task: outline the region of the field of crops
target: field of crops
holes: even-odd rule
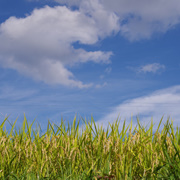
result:
[[[5,180],[25,179],[29,180],[34,179],[48,179],[52,180],[65,179],[83,180],[100,179],[132,180],[145,179],[172,179],[176,180],[180,179],[180,128],[173,128],[173,122],[168,119],[164,125],[162,131],[159,130],[163,117],[160,121],[157,129],[153,132],[153,123],[152,121],[150,127],[146,128],[140,124],[139,120],[137,119],[138,126],[132,130],[132,122],[128,125],[118,120],[108,126],[107,131],[97,125],[92,117],[90,121],[83,120],[79,121],[75,116],[73,123],[66,125],[62,119],[59,126],[49,122],[46,133],[41,135],[39,130],[33,130],[32,125],[27,122],[26,117],[24,117],[22,128],[18,130],[14,130],[17,119],[14,123],[10,132],[6,132],[5,123],[9,118],[4,119],[0,127],[0,179]],[[119,125],[123,123],[123,127],[120,131]],[[83,129],[80,125],[81,121],[84,123]]]

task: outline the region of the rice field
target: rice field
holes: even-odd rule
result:
[[[93,118],[89,121],[81,119],[84,124],[83,129],[80,125],[80,121],[75,118],[71,124],[66,125],[62,118],[59,126],[48,122],[47,131],[41,135],[39,130],[32,130],[32,124],[28,123],[25,116],[20,131],[14,130],[17,119],[12,125],[10,132],[6,131],[5,123],[9,118],[5,118],[0,126],[0,179],[5,180],[30,180],[34,179],[41,180],[45,179],[54,180],[82,180],[97,180],[101,179],[116,180],[163,179],[167,179],[176,180],[180,179],[180,128],[173,128],[173,121],[168,120],[163,126],[163,130],[159,130],[163,117],[160,121],[157,129],[153,132],[153,120],[150,127],[146,128],[140,124],[138,117],[137,120],[137,126],[133,129],[132,122],[126,126],[126,121],[122,122],[118,119],[113,123],[108,126],[106,131],[101,127],[97,126]],[[119,130],[120,123],[124,127]]]

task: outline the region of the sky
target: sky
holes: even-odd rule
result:
[[[18,116],[17,127],[21,127],[25,114],[29,123],[35,119],[44,131],[49,121],[58,125],[62,118],[67,122],[72,122],[75,116],[90,120],[92,115],[94,120],[105,128],[119,117],[121,118],[121,126],[125,118],[128,125],[132,117],[134,126],[137,122],[136,118],[139,117],[141,124],[148,125],[153,117],[155,127],[164,115],[164,123],[169,116],[173,121],[175,126],[179,125],[180,107],[180,0],[110,0],[20,0],[16,1],[8,0],[0,0],[0,122],[1,124],[6,116],[12,124]],[[6,125],[8,128],[8,121]]]

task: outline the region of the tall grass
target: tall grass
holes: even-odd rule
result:
[[[163,119],[160,120],[157,130],[153,134],[153,121],[148,129],[140,125],[139,119],[137,119],[138,125],[132,130],[132,121],[127,127],[124,120],[122,131],[119,130],[120,121],[116,120],[114,123],[109,125],[106,131],[101,127],[97,127],[93,118],[92,117],[90,123],[83,119],[84,124],[84,128],[80,128],[80,122],[75,116],[73,123],[66,126],[62,118],[59,126],[48,122],[47,130],[42,136],[38,130],[34,131],[32,128],[32,124],[28,124],[25,115],[24,120],[21,128],[18,134],[17,130],[14,131],[16,119],[9,133],[3,127],[8,118],[5,118],[3,122],[0,126],[0,179],[4,180],[19,179],[36,179],[40,180],[45,179],[55,180],[60,179],[95,179],[121,179],[125,180],[142,179],[172,179],[176,180],[180,179],[180,129],[177,127],[175,132],[173,125],[173,122],[168,119],[162,131],[160,133],[159,129]]]

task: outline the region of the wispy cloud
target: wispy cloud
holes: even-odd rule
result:
[[[158,63],[152,63],[154,64],[149,64],[142,66],[136,70],[140,73],[156,73],[160,71],[161,70],[165,70],[165,65],[162,65]]]
[[[109,67],[105,69],[105,73],[110,74],[112,70],[112,69],[113,68]]]
[[[155,74],[158,73],[158,74],[163,72],[163,70],[164,72],[166,68],[165,65],[158,63],[151,63],[153,64],[148,64],[140,66],[141,67],[135,67],[129,66],[125,67],[130,70],[135,72],[136,73],[151,73]]]
[[[89,61],[96,63],[109,63],[112,52],[94,51],[89,52],[81,48],[78,49],[73,47],[73,43],[78,42],[81,44],[91,45],[97,43],[101,39],[111,34],[115,31],[118,32],[118,17],[113,13],[106,12],[101,5],[97,6],[93,6],[86,5],[89,10],[89,14],[84,10],[85,6],[82,10],[71,10],[64,6],[51,7],[47,6],[43,8],[34,10],[29,16],[22,18],[11,17],[0,25],[0,61],[2,66],[6,68],[11,68],[16,70],[23,74],[31,77],[37,80],[43,81],[50,84],[59,84],[67,86],[73,86],[81,88],[86,88],[92,86],[92,84],[85,84],[74,77],[74,75],[69,68],[78,63],[85,63]]]
[[[107,82],[102,83],[104,84],[98,84],[94,87],[98,88],[101,88],[107,86]]]
[[[153,116],[154,123],[156,123],[155,127],[159,124],[156,124],[158,123],[163,115],[164,115],[164,122],[166,121],[168,116],[170,116],[174,121],[174,126],[175,126],[179,125],[179,121],[180,113],[179,109],[180,107],[180,86],[175,86],[170,88],[159,90],[153,93],[146,96],[130,99],[113,108],[113,109],[110,113],[103,117],[98,121],[97,120],[97,124],[102,124],[105,129],[107,127],[109,122],[111,123],[115,121],[118,117],[119,114],[123,122],[126,117],[127,124],[130,123],[131,117],[135,117],[134,118],[133,124],[136,125],[136,121],[137,122],[135,118],[137,116],[141,117],[140,118],[140,122],[144,124],[142,125],[147,125],[150,121]]]

